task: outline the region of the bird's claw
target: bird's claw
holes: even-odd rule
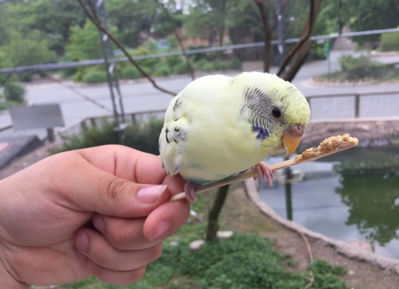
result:
[[[200,185],[189,183],[191,182],[187,182],[185,185],[184,189],[185,191],[185,195],[188,202],[191,203],[197,200],[198,199],[196,191],[199,186]]]
[[[259,162],[255,167],[255,168],[257,171],[260,178],[265,178],[269,187],[273,185],[273,179],[275,176],[275,175],[272,169],[264,162]]]

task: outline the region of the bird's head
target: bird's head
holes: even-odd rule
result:
[[[294,153],[299,144],[300,139],[310,119],[310,110],[308,102],[301,92],[291,83],[269,73],[248,72],[240,74],[236,77],[243,91],[244,105],[241,111],[247,115],[257,139],[265,140],[269,137],[274,138],[278,138],[277,142],[280,147],[285,150],[287,156]]]

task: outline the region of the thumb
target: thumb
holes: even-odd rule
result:
[[[56,172],[57,176],[63,175],[63,178],[57,178],[57,186],[60,190],[61,198],[69,204],[74,210],[89,212],[94,212],[105,215],[117,217],[142,217],[148,215],[152,210],[168,200],[170,195],[166,185],[160,185],[140,184],[121,178],[119,178],[92,165],[86,162],[76,162],[71,165],[71,169],[67,166],[63,168],[64,173]]]

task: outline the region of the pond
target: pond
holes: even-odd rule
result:
[[[371,242],[377,254],[399,259],[399,147],[377,147],[373,148],[356,148],[327,157],[315,162],[305,163],[292,167],[295,177],[300,176],[298,181],[293,181],[289,187],[282,181],[275,181],[273,187],[269,187],[262,181],[260,188],[260,198],[282,216],[301,224],[311,230],[337,240],[347,241],[356,239]],[[273,163],[283,160],[280,158],[270,158],[267,163]]]

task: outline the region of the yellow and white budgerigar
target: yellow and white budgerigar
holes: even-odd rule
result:
[[[246,170],[255,166],[263,177],[267,179],[269,185],[271,185],[273,173],[263,161],[270,156],[281,153],[292,154],[297,147],[304,130],[310,119],[310,110],[307,100],[295,86],[273,74],[256,72],[245,72],[233,77],[222,75],[213,75],[205,76],[191,82],[177,95],[172,99],[167,109],[162,130],[159,139],[159,148],[163,166],[169,175],[179,174],[188,181],[185,189],[187,199],[194,199],[196,186],[217,181]]]

